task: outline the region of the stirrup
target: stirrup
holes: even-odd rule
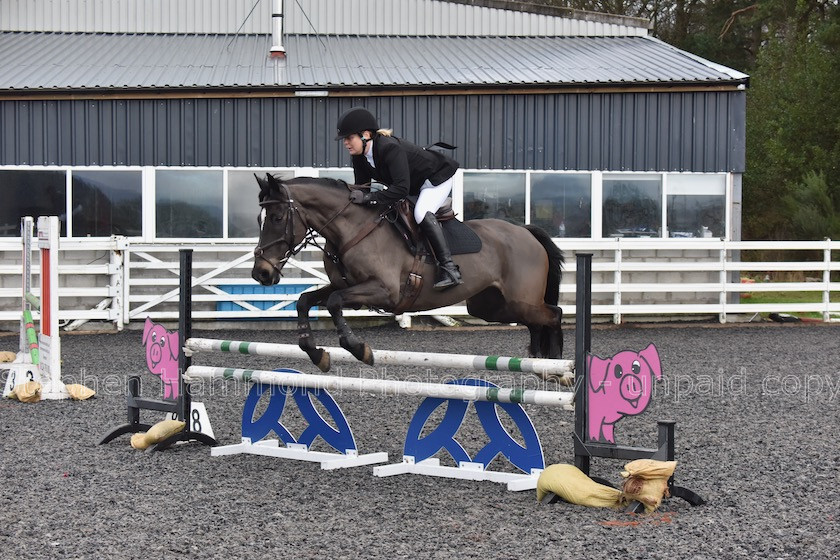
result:
[[[432,287],[436,290],[444,290],[464,283],[463,282],[460,272],[456,264],[454,267],[455,271],[442,267],[438,268],[440,278],[435,283]]]

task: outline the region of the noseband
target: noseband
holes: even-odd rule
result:
[[[262,201],[258,204],[264,208],[269,205],[289,202],[286,214],[286,230],[283,236],[277,238],[263,245],[258,245],[253,252],[256,259],[262,259],[272,267],[276,272],[282,276],[282,269],[290,258],[300,252],[309,241],[311,230],[296,206],[286,185],[281,183],[288,200],[270,200]],[[282,242],[287,243],[287,249],[283,257],[276,264],[264,256],[265,250]],[[295,215],[299,215],[301,222],[308,231],[299,245],[295,247],[294,220]],[[264,222],[261,226],[265,226]]]

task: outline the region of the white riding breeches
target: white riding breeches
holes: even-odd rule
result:
[[[427,179],[422,186],[414,210],[414,216],[415,220],[418,224],[424,219],[427,212],[435,213],[444,203],[451,193],[454,182],[454,176],[436,186],[431,184]]]

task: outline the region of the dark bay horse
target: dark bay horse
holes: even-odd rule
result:
[[[288,259],[320,235],[327,243],[323,246],[325,270],[331,283],[319,289],[301,294],[297,303],[299,345],[322,371],[328,371],[330,364],[329,354],[316,346],[308,315],[312,306],[325,304],[338,330],[340,345],[366,364],[374,365],[370,347],[353,333],[342,314],[342,309],[365,306],[386,311],[425,311],[465,301],[470,314],[490,322],[521,323],[528,327],[530,334],[529,357],[559,358],[562,352],[561,309],[557,306],[564,255],[542,229],[494,219],[471,220],[466,223],[482,240],[481,252],[453,256],[463,273],[464,284],[440,292],[432,289],[435,270],[432,263],[422,264],[423,287],[407,308],[403,296],[415,259],[394,228],[384,220],[376,221],[385,209],[381,207],[371,208],[350,203],[348,186],[343,182],[325,178],[300,178],[280,182],[269,174],[263,179],[259,178],[260,234],[252,277],[264,286],[276,284]]]

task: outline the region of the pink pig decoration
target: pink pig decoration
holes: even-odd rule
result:
[[[164,387],[164,399],[177,399],[179,392],[179,381],[178,377],[179,367],[179,337],[177,331],[168,331],[161,325],[154,323],[147,317],[144,328],[143,341],[146,351],[146,363],[150,372],[161,377]]]
[[[614,424],[625,416],[637,415],[645,410],[649,403],[653,382],[662,378],[661,364],[656,347],[652,344],[640,352],[623,351],[608,359],[604,359],[591,355],[587,357],[588,385],[588,431],[590,440],[614,443]]]

